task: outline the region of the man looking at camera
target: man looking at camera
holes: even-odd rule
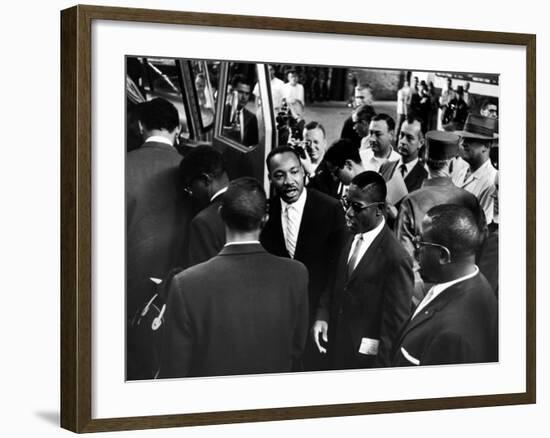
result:
[[[400,159],[400,155],[393,150],[392,143],[394,138],[395,122],[389,115],[383,113],[374,116],[369,123],[368,134],[362,141],[360,150],[361,160],[365,169],[378,172],[383,163],[390,161],[396,161]]]
[[[324,159],[327,146],[327,142],[325,128],[319,122],[313,121],[305,125],[304,134],[304,140],[303,145],[306,158],[302,158],[302,163],[308,177],[307,187],[315,189],[334,197],[337,197],[338,189],[338,183],[333,177],[327,166],[326,160]]]

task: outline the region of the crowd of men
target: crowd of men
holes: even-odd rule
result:
[[[469,112],[459,129],[425,131],[422,118],[412,112],[397,121],[360,101],[343,127],[341,137],[329,147],[324,127],[315,120],[305,124],[303,135],[307,154],[300,153],[300,144],[282,145],[269,152],[265,164],[273,192],[269,200],[261,184],[253,178],[229,179],[222,155],[212,146],[196,146],[182,158],[174,147],[179,128],[177,110],[167,101],[156,99],[142,104],[138,124],[145,140],[141,148],[128,153],[126,174],[127,204],[127,316],[130,321],[151,304],[151,279],[164,280],[165,295],[160,318],[163,325],[158,370],[143,370],[144,359],[132,343],[127,344],[127,379],[290,372],[498,361],[498,174],[490,159],[490,150],[496,146],[496,118]],[[356,87],[356,98],[364,95],[364,88]]]

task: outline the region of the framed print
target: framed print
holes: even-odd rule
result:
[[[76,433],[535,403],[535,319],[535,110],[535,35],[88,6],[76,6],[61,12],[62,177],[61,182],[61,424]],[[415,213],[418,190],[433,194],[435,181],[447,181],[444,192],[456,194]]]

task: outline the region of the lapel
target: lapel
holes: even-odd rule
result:
[[[307,246],[307,237],[316,234],[311,231],[312,224],[314,224],[316,220],[315,215],[315,204],[314,195],[311,190],[308,190],[303,212],[298,233],[295,252],[295,259],[299,259]]]
[[[377,259],[377,253],[382,249],[381,244],[385,240],[387,231],[388,233],[387,225],[385,225],[381,231],[371,244],[361,259],[352,273],[351,277],[348,279],[347,284],[350,285],[355,281],[360,272],[364,272],[368,267],[370,263]],[[349,248],[348,250],[345,256],[349,255]]]
[[[427,173],[420,161],[417,162],[417,163],[406,176],[404,180],[408,190],[410,192],[417,189],[421,186],[421,182],[427,177]]]
[[[283,255],[286,257],[290,257],[286,248],[282,226],[281,215],[281,200],[277,195],[270,199],[270,219],[269,217],[270,228],[266,229],[268,236],[267,237],[271,242],[273,246],[269,251],[274,251],[278,254]]]
[[[399,163],[399,160],[395,161],[388,161],[382,165],[381,169],[380,167],[380,172],[383,178],[387,181],[391,180],[397,168],[397,164]]]
[[[414,310],[404,326],[403,330],[399,338],[399,342],[395,345],[400,345],[404,337],[410,332],[428,321],[451,302],[459,296],[464,290],[465,283],[469,283],[472,279],[470,279],[454,285],[444,291],[432,301],[418,314],[411,320]],[[474,279],[478,276],[472,278]]]

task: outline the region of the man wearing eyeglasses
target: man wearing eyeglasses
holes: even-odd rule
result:
[[[413,283],[412,260],[397,241],[385,223],[384,215],[386,194],[385,180],[376,172],[366,171],[353,178],[345,201],[347,226],[352,234],[342,249],[333,278],[323,295],[317,314],[317,319],[312,329],[312,334],[320,353],[327,353],[333,369],[370,368],[388,366],[391,362],[391,352],[399,330],[409,314]]]
[[[401,366],[491,362],[498,360],[498,311],[496,298],[488,282],[475,264],[475,258],[480,240],[481,231],[474,216],[467,208],[450,204],[435,206],[427,212],[422,224],[422,233],[415,241],[421,276],[426,281],[434,284],[418,306],[401,332],[394,354],[393,366]]]
[[[225,192],[229,183],[229,179],[223,161],[222,154],[211,146],[203,145],[194,148],[182,159],[179,169],[179,178],[185,192],[194,199],[198,207],[202,209],[191,221],[189,231],[189,240],[184,265],[188,267],[208,260],[218,254],[226,242],[225,226],[218,212]]]

